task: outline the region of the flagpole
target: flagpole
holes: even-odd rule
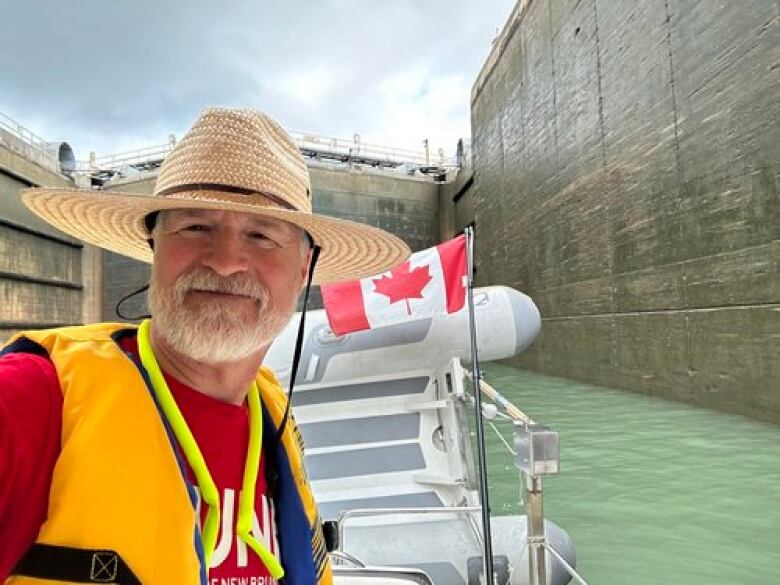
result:
[[[476,425],[478,449],[479,474],[482,516],[484,553],[483,558],[484,574],[488,585],[494,585],[494,578],[489,498],[487,478],[487,469],[486,452],[482,414],[482,406],[480,384],[481,375],[478,358],[473,291],[473,275],[474,271],[473,252],[474,233],[473,228],[469,226],[465,230],[467,242],[467,292],[470,328],[472,381],[473,381],[476,413]]]

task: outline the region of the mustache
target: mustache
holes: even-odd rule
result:
[[[262,285],[244,273],[239,273],[225,277],[208,270],[197,270],[183,275],[176,280],[175,287],[176,292],[181,298],[188,292],[193,290],[229,294],[248,297],[265,302],[268,297],[267,289]]]

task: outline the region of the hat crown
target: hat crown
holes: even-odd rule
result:
[[[192,191],[195,198],[201,189],[218,190],[221,185],[229,190],[264,195],[284,207],[311,213],[310,182],[307,166],[293,138],[274,120],[264,113],[249,109],[209,108],[204,110],[193,126],[167,156],[161,167],[155,187],[155,195],[164,196],[170,192]]]

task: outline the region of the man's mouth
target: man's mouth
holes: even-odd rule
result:
[[[189,292],[208,297],[219,298],[223,298],[246,299],[255,300],[257,299],[253,296],[239,293],[235,293],[226,291],[215,290],[199,289],[190,289]]]

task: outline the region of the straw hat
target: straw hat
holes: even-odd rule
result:
[[[283,220],[304,228],[322,249],[313,282],[321,283],[360,278],[385,271],[406,259],[410,251],[402,240],[380,229],[346,220],[313,214],[309,174],[306,165],[294,141],[277,122],[259,111],[218,108],[205,109],[191,129],[174,148],[161,167],[153,196],[111,191],[37,188],[23,191],[22,200],[32,211],[57,228],[81,240],[148,263],[152,261],[152,253],[147,242],[149,234],[143,218],[156,211],[179,208],[217,209],[253,213]]]

